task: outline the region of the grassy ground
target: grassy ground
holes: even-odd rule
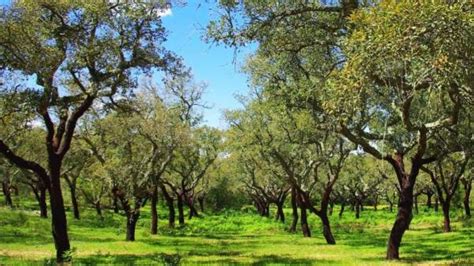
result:
[[[341,220],[335,214],[331,218],[337,245],[331,246],[325,244],[318,219],[312,215],[310,221],[313,232],[313,238],[304,238],[299,234],[291,234],[286,231],[287,226],[275,222],[271,219],[263,218],[251,213],[237,212],[225,212],[218,215],[205,215],[201,218],[189,220],[185,227],[171,230],[166,227],[165,210],[161,210],[160,234],[156,236],[149,235],[149,212],[145,209],[137,227],[136,242],[123,242],[125,236],[124,217],[107,212],[104,219],[98,219],[92,210],[83,210],[81,221],[74,220],[69,216],[69,228],[73,251],[74,264],[151,264],[180,261],[185,264],[294,264],[367,265],[394,264],[474,264],[474,226],[472,221],[453,217],[453,233],[441,233],[442,219],[441,214],[423,211],[414,217],[410,230],[405,234],[400,252],[403,259],[397,263],[389,263],[383,260],[385,253],[385,245],[395,214],[384,210],[379,211],[365,210],[357,221],[351,212],[346,212]],[[37,218],[37,212],[24,205],[20,210],[11,210],[0,206],[0,264],[48,264],[53,262],[54,248],[50,231],[50,220]]]

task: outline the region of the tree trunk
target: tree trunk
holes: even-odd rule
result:
[[[307,211],[306,207],[302,206],[300,206],[301,214],[301,226],[304,238],[305,237],[311,237],[311,233],[307,220]]]
[[[102,209],[100,200],[97,200],[94,205],[95,205],[96,212],[98,216],[102,217]]]
[[[345,207],[345,202],[342,202],[341,204],[341,208],[339,214],[339,218],[343,218],[342,217]]]
[[[393,204],[390,200],[389,205],[389,209],[392,214],[393,211]]]
[[[182,195],[177,195],[177,199],[178,215],[178,220],[180,225],[184,225],[185,222],[184,217],[184,211],[183,200]]]
[[[432,208],[432,194],[428,193],[427,194],[427,204],[426,202],[427,208]]]
[[[330,201],[329,206],[329,215],[332,216],[334,207],[334,201]]]
[[[464,207],[466,216],[469,217],[471,217],[470,204],[470,195],[472,187],[472,183],[469,182],[469,181],[464,184],[464,186],[465,192],[463,202]]]
[[[374,211],[377,211],[378,200],[378,196],[376,195],[374,198]]]
[[[296,198],[296,193],[295,189],[292,188],[291,193],[291,197],[292,215],[292,222],[289,231],[293,233],[295,233],[298,220],[298,210]]]
[[[201,212],[204,212],[204,197],[202,196],[203,197],[198,197],[198,201],[200,208]]]
[[[8,180],[6,180],[2,182],[2,189],[5,199],[5,204],[11,208],[15,207],[13,205],[11,194],[10,183]]]
[[[118,199],[116,195],[114,195],[116,194],[112,195],[113,205],[115,215],[116,214],[120,213],[119,212]]]
[[[136,224],[138,220],[140,214],[139,211],[135,210],[134,212],[130,213],[127,214],[127,224],[126,241],[135,241],[135,236]]]
[[[156,235],[157,234],[158,226],[158,215],[157,211],[158,193],[158,187],[155,185],[154,184],[151,198],[151,233],[152,235]]]
[[[285,217],[283,209],[283,202],[278,202],[277,205],[277,209],[276,220],[278,221],[282,221],[280,222],[285,223]]]
[[[80,219],[80,215],[79,208],[77,200],[76,192],[76,188],[75,185],[71,185],[70,187],[71,201],[73,209],[74,218],[78,220]]]
[[[355,207],[355,215],[356,219],[359,219],[360,217],[360,208],[361,204],[358,202],[356,202]]]
[[[55,244],[56,252],[56,262],[61,263],[66,261],[70,261],[71,258],[69,257],[70,245],[67,228],[67,222],[66,215],[62,193],[61,188],[60,180],[60,176],[61,162],[59,158],[49,158],[50,180],[51,182],[49,188],[50,202],[52,217],[52,232]]]
[[[322,212],[320,217],[323,227],[323,234],[326,240],[327,244],[332,244],[330,245],[336,244],[336,242],[333,235],[330,227],[330,223],[327,215],[326,212]]]
[[[434,208],[435,212],[438,212],[439,200],[437,196],[435,198]]]
[[[169,212],[168,221],[170,229],[175,227],[175,211],[173,199],[169,194],[164,185],[160,183],[160,188],[162,192],[164,198],[167,204]]]
[[[39,193],[38,202],[40,210],[40,217],[43,218],[47,218],[47,214],[48,210],[46,200],[46,188],[43,186],[42,185],[39,189]]]
[[[408,229],[412,215],[413,201],[413,188],[414,184],[405,184],[400,191],[400,201],[397,215],[396,220],[392,228],[389,238],[388,243],[387,254],[386,258],[390,260],[393,259],[399,259],[399,249],[404,232]]]
[[[443,227],[444,232],[451,232],[450,217],[450,203],[451,199],[449,198],[448,198],[443,202],[442,203],[442,208],[444,219],[444,229]]]
[[[197,210],[194,205],[194,203],[192,199],[193,198],[187,198],[186,201],[189,208],[189,219],[192,219],[194,217],[199,217],[198,211]]]

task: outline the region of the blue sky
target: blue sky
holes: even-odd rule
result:
[[[238,94],[246,94],[248,90],[246,76],[241,73],[239,69],[243,62],[245,57],[245,53],[240,53],[234,61],[234,50],[205,43],[202,39],[206,26],[211,18],[216,17],[216,11],[213,4],[207,1],[189,0],[186,6],[172,9],[172,15],[163,18],[163,22],[165,26],[170,32],[168,40],[168,48],[172,50],[184,58],[186,64],[192,68],[197,81],[203,81],[207,82],[209,86],[205,95],[204,100],[212,108],[204,111],[204,118],[209,126],[224,127],[225,123],[222,119],[222,110],[229,108],[236,108],[241,106],[233,95]]]
[[[163,22],[169,33],[168,40],[166,44],[167,48],[173,51],[184,58],[185,64],[192,68],[196,82],[204,81],[209,85],[204,96],[204,103],[211,107],[208,109],[204,110],[204,119],[206,124],[221,128],[225,127],[225,123],[222,119],[222,111],[225,109],[231,109],[240,107],[240,105],[234,96],[237,94],[246,94],[248,90],[246,76],[239,71],[240,67],[244,61],[245,53],[239,53],[236,59],[234,56],[234,50],[205,43],[202,39],[206,26],[212,17],[216,17],[216,13],[213,1],[195,0],[188,0],[184,7],[176,7],[172,9],[172,14],[168,16],[163,17]],[[4,5],[9,4],[12,0],[0,0],[0,5]]]

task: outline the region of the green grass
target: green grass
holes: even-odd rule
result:
[[[83,210],[81,221],[74,220],[69,212],[69,229],[73,252],[74,264],[159,264],[178,258],[184,264],[253,264],[258,265],[283,264],[364,265],[399,264],[474,264],[474,227],[472,221],[462,219],[460,214],[453,214],[453,233],[442,233],[442,215],[431,211],[414,216],[410,230],[404,236],[401,249],[402,261],[395,263],[389,263],[383,259],[385,255],[385,245],[395,214],[384,210],[376,211],[364,210],[360,219],[356,220],[352,212],[346,212],[341,220],[335,213],[331,218],[332,226],[338,244],[333,246],[327,245],[322,237],[319,220],[313,214],[310,219],[313,234],[313,238],[303,238],[300,233],[291,234],[286,231],[287,225],[280,224],[268,218],[263,218],[251,213],[230,211],[214,215],[209,214],[188,221],[184,228],[168,229],[166,223],[166,213],[164,209],[160,209],[159,235],[153,236],[149,234],[149,211],[145,208],[137,226],[136,242],[123,241],[125,236],[124,217],[106,211],[104,220],[98,219],[92,210]],[[0,207],[0,264],[50,264],[53,260],[54,252],[49,219],[40,219],[36,211],[27,204],[13,211],[5,207]]]

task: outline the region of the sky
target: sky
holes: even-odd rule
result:
[[[217,17],[217,13],[215,8],[212,3],[204,3],[210,1],[188,0],[185,7],[173,8],[170,16],[163,17],[164,26],[169,30],[169,35],[167,45],[168,48],[184,58],[186,65],[191,67],[195,76],[196,81],[203,81],[208,83],[208,87],[204,97],[204,102],[212,108],[204,110],[204,119],[208,125],[223,128],[225,123],[222,118],[222,111],[225,109],[234,109],[240,107],[240,105],[234,96],[237,94],[247,94],[248,90],[247,83],[247,77],[240,70],[246,55],[252,50],[248,50],[240,53],[236,57],[233,49],[205,43],[202,37],[205,32],[205,28],[211,18]]]
[[[174,7],[162,18],[164,26],[169,31],[168,40],[165,45],[168,49],[174,52],[183,58],[186,65],[192,69],[194,76],[196,82],[206,82],[208,86],[203,98],[204,104],[210,108],[203,110],[204,119],[204,123],[211,126],[222,128],[227,126],[222,116],[222,111],[226,109],[233,109],[241,107],[235,96],[237,94],[247,94],[248,90],[247,82],[247,78],[240,70],[246,55],[251,51],[251,47],[246,51],[240,52],[236,57],[233,49],[206,43],[203,40],[206,26],[211,19],[217,17],[217,11],[212,1],[196,0],[188,0],[185,6],[178,6]],[[0,0],[0,5],[8,5],[12,0]]]

